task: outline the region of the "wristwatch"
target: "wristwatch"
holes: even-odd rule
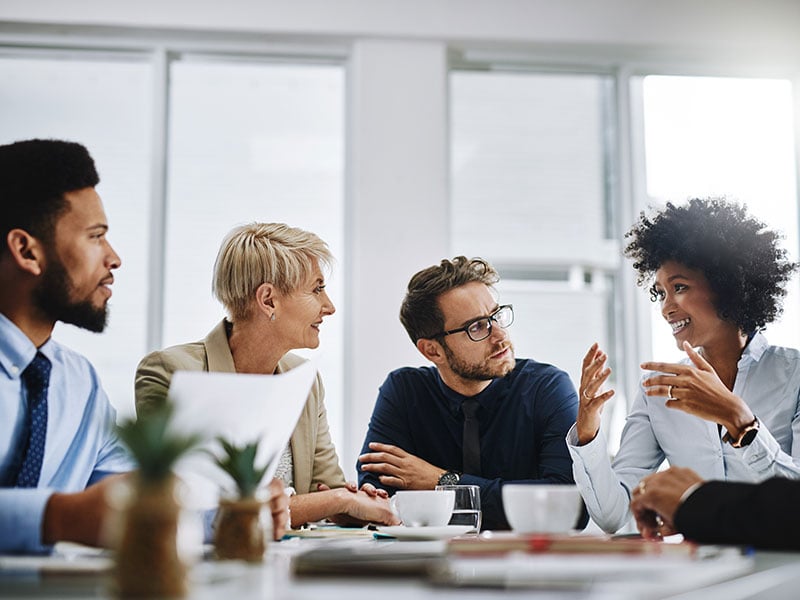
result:
[[[756,416],[753,421],[744,427],[737,438],[735,440],[728,431],[723,438],[723,441],[730,443],[733,448],[741,448],[750,445],[758,433],[761,424]]]
[[[460,481],[461,475],[460,473],[453,471],[445,471],[440,477],[438,481],[437,485],[458,485]]]

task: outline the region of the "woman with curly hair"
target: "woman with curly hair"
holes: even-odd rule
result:
[[[599,526],[610,533],[620,529],[630,517],[630,496],[645,490],[641,479],[657,470],[666,459],[672,466],[691,467],[705,479],[757,482],[776,476],[800,479],[800,351],[769,345],[760,331],[780,314],[786,284],[797,267],[778,246],[779,235],[746,213],[745,208],[717,199],[694,199],[679,207],[670,203],[651,218],[642,213],[637,224],[625,235],[631,240],[624,252],[638,272],[638,285],[650,284],[650,299],[661,304],[661,314],[671,328],[677,346],[688,354],[679,364],[645,362],[641,366],[645,373],[622,434],[620,448],[613,462],[608,459],[606,439],[600,428],[602,407],[614,394],[614,390],[600,391],[612,371],[606,365],[607,355],[595,343],[583,359],[578,418],[567,437],[575,477],[590,514]],[[672,533],[670,526],[659,523],[664,535]]]

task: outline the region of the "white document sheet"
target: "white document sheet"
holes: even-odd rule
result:
[[[216,508],[221,493],[234,493],[236,489],[232,479],[216,465],[207,450],[219,456],[222,451],[216,438],[221,436],[233,444],[242,445],[259,440],[256,467],[270,463],[261,484],[265,487],[274,475],[281,455],[289,440],[304,406],[316,373],[316,367],[309,361],[285,373],[270,375],[262,375],[177,371],[173,376],[169,390],[169,398],[176,407],[171,430],[182,433],[201,433],[206,440],[199,450],[193,451],[176,466],[176,472],[185,484],[184,507],[202,510]]]
[[[668,597],[741,576],[753,570],[754,562],[752,557],[742,555],[738,547],[708,547],[718,553],[707,558],[677,557],[653,555],[563,554],[533,554],[513,553],[500,557],[449,558],[445,569],[438,576],[440,581],[464,586],[516,588],[573,589],[593,592],[591,597],[606,598],[654,599]],[[703,598],[725,597],[711,594]]]

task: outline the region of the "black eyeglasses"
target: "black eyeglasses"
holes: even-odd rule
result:
[[[462,327],[442,332],[431,337],[442,337],[460,332],[466,332],[468,336],[471,340],[476,342],[484,340],[491,335],[493,322],[504,329],[511,325],[514,319],[513,309],[513,305],[502,305],[497,310],[487,317],[481,317],[473,320]]]

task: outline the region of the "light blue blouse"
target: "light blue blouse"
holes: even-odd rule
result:
[[[97,373],[86,358],[50,339],[39,350],[53,363],[48,394],[48,425],[43,463],[38,487],[30,489],[0,488],[0,552],[44,552],[49,549],[41,544],[41,531],[44,508],[53,492],[79,492],[109,473],[131,471],[135,465],[113,432],[116,414],[101,386]],[[19,376],[35,356],[37,349],[26,335],[0,313],[0,480],[4,480],[14,452],[19,445],[26,404],[25,391]]]
[[[776,476],[800,480],[800,354],[797,350],[769,345],[762,334],[757,333],[745,349],[739,361],[733,392],[744,400],[762,424],[759,433],[749,446],[739,449],[721,441],[717,424],[665,406],[665,397],[647,397],[641,384],[622,433],[619,451],[612,463],[608,457],[607,442],[602,429],[593,441],[579,447],[575,425],[567,434],[567,445],[573,460],[573,473],[591,517],[605,531],[614,532],[626,524],[631,515],[629,508],[631,491],[643,477],[656,471],[666,459],[671,466],[690,467],[705,479],[757,482]]]

